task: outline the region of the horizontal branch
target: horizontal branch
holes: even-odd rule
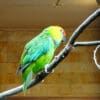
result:
[[[75,42],[73,46],[75,47],[80,46],[91,46],[100,45],[100,41],[87,41],[83,42]]]
[[[98,9],[86,19],[73,33],[65,47],[53,60],[48,66],[47,70],[49,71],[47,72],[52,72],[53,69],[67,56],[72,48],[71,44],[72,45],[73,45],[75,41],[83,30],[94,20],[99,16],[100,16],[100,9]],[[22,91],[23,85],[22,85],[20,86],[19,86],[15,88],[5,91],[1,93],[0,94],[0,98],[1,98],[13,95]],[[32,80],[31,83],[29,87],[31,87],[42,81],[49,73],[46,73],[44,70]]]

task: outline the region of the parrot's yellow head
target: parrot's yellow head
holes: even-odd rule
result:
[[[50,33],[49,34],[53,40],[54,40],[57,47],[59,46],[61,42],[65,42],[66,40],[66,33],[64,29],[62,27],[58,26],[50,26],[44,30],[49,31],[46,33]]]

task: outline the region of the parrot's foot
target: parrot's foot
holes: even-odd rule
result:
[[[55,56],[55,59],[58,59],[58,56]]]
[[[48,69],[48,65],[49,65],[48,63],[45,67],[45,69],[44,69],[46,73],[54,73],[54,70],[53,70],[49,72]]]
[[[51,73],[54,73],[54,69],[53,69]]]
[[[44,83],[44,80],[42,80],[41,83]]]
[[[48,70],[48,65],[50,64],[48,64],[46,65],[44,71],[45,69],[45,73],[50,73]]]

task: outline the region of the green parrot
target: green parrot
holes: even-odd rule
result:
[[[52,59],[54,55],[55,50],[58,48],[61,42],[65,42],[66,38],[66,34],[64,29],[62,27],[58,26],[50,26],[46,28],[41,32],[41,33],[30,41],[25,45],[23,53],[22,53],[20,62],[20,66],[17,71],[18,73],[20,72],[22,73],[23,85],[24,85],[23,87],[23,91],[25,92],[31,81],[33,77],[43,70],[44,68],[47,73],[46,67],[45,66],[50,63],[50,62]]]

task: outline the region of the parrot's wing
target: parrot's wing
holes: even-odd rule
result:
[[[36,61],[39,57],[48,52],[51,46],[52,41],[50,37],[40,37],[32,40],[28,43],[26,45],[24,49],[23,53],[21,57],[21,60],[20,65],[21,65],[18,70],[18,71],[22,71],[21,72],[25,70],[32,62]]]

